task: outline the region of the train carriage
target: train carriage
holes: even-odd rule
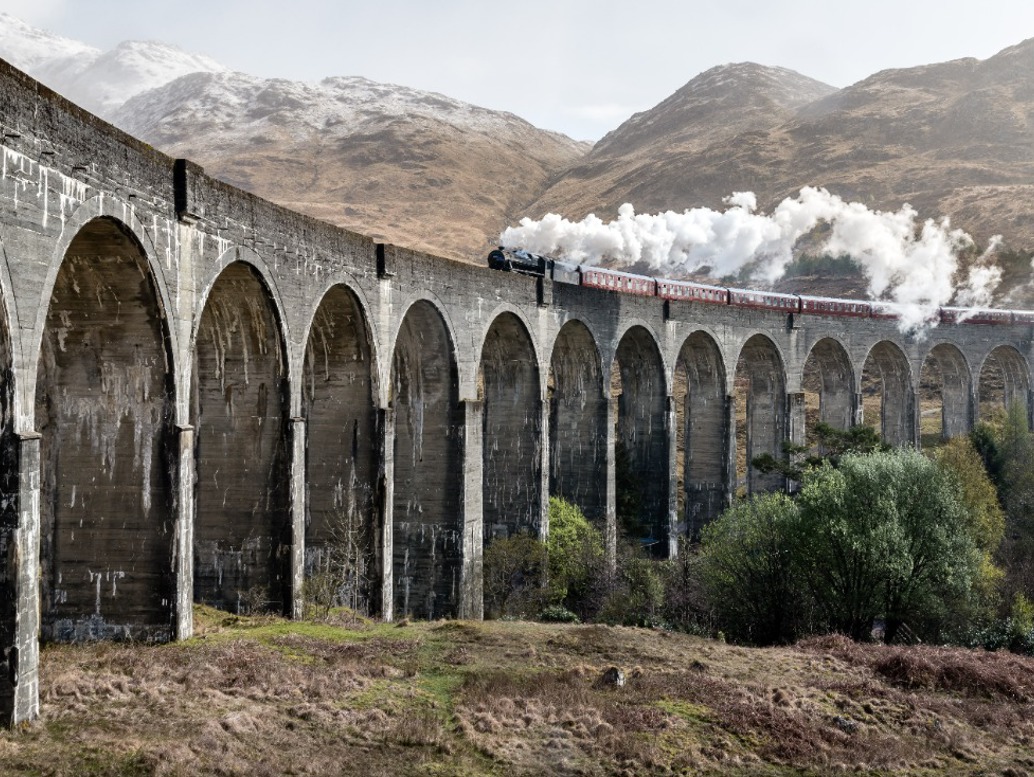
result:
[[[872,305],[867,301],[808,296],[800,296],[802,313],[810,314],[855,317],[870,317],[872,310]]]
[[[701,302],[715,304],[728,304],[728,289],[721,287],[684,281],[679,281],[660,278],[657,282],[657,296],[667,300],[678,300],[694,302]]]
[[[1013,315],[1011,311],[995,309],[976,308],[942,307],[939,312],[940,322],[944,324],[952,324],[963,323],[997,325],[1011,324],[1013,320]]]
[[[591,267],[583,265],[581,269],[581,284],[585,286],[641,296],[656,296],[656,290],[657,282],[655,278],[595,267]]]
[[[740,307],[788,312],[800,312],[800,297],[796,295],[765,291],[729,288],[729,304]]]

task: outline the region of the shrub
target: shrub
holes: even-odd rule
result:
[[[604,569],[604,548],[602,535],[588,521],[579,508],[559,498],[551,497],[549,503],[549,534],[547,542],[549,600],[551,604],[561,605],[584,617],[594,611],[595,592]]]
[[[658,563],[644,556],[643,551],[631,546],[624,546],[619,554],[616,571],[606,592],[599,618],[602,622],[635,626],[655,626],[661,623],[660,609],[664,598],[664,587],[658,569]]]
[[[508,617],[529,617],[541,610],[548,600],[549,591],[545,584],[547,559],[546,546],[535,537],[525,534],[520,534],[494,540],[485,550],[483,561],[484,604],[486,616],[491,618]]]
[[[578,615],[571,611],[560,605],[551,605],[542,609],[538,615],[537,620],[548,623],[580,623]]]

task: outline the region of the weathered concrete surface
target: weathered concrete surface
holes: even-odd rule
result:
[[[749,453],[778,452],[784,438],[802,439],[805,394],[819,394],[822,418],[838,426],[862,420],[862,392],[879,389],[880,424],[889,441],[918,440],[916,389],[925,362],[941,377],[945,433],[965,432],[976,417],[977,400],[1030,404],[1031,327],[962,325],[940,328],[925,342],[903,336],[890,321],[803,316],[625,296],[472,267],[389,246],[284,210],[205,176],[200,167],[164,156],[94,118],[4,64],[0,66],[0,546],[0,711],[9,722],[37,715],[38,639],[177,638],[191,634],[190,602],[298,612],[305,578],[322,570],[342,528],[356,541],[355,600],[386,617],[477,617],[481,611],[481,557],[486,541],[517,531],[546,532],[546,491],[569,497],[605,530],[612,559],[617,539],[615,442],[623,443],[642,505],[623,531],[665,554],[717,513],[736,489],[736,406],[742,405]],[[753,488],[778,486],[747,469],[744,480]]]

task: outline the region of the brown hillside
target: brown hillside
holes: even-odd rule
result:
[[[1034,248],[1034,213],[1029,204],[1034,193],[1034,40],[1029,40],[984,61],[969,59],[880,73],[843,90],[819,96],[803,106],[773,100],[773,83],[787,94],[798,94],[785,82],[786,72],[742,64],[708,72],[691,81],[679,94],[696,96],[695,115],[716,117],[711,133],[703,126],[695,128],[688,140],[673,117],[684,113],[674,96],[618,129],[544,193],[532,208],[534,216],[553,210],[575,218],[593,211],[605,219],[627,200],[640,212],[705,205],[718,208],[723,197],[740,190],[755,191],[764,210],[806,185],[823,186],[840,195],[878,209],[896,209],[908,201],[925,217],[948,216],[980,240],[1000,232],[1012,249]],[[645,137],[643,124],[668,130]],[[719,78],[730,92],[709,88]],[[756,121],[729,122],[729,113]],[[615,163],[614,150],[621,150],[620,163]],[[761,107],[768,101],[775,106],[767,112]]]

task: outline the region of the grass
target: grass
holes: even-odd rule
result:
[[[0,773],[7,775],[418,775],[830,774],[1034,774],[1034,660],[1016,656],[955,649],[861,646],[833,636],[786,648],[750,649],[658,630],[512,622],[379,624],[367,621],[293,622],[268,617],[242,618],[199,608],[195,639],[166,646],[119,645],[47,646],[42,653],[40,722],[0,734]],[[625,670],[624,687],[606,686],[599,679],[611,665]]]

